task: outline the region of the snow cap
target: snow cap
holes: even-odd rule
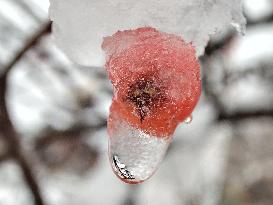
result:
[[[50,0],[50,17],[53,21],[53,33],[55,37],[57,45],[73,60],[79,64],[89,66],[103,66],[105,62],[104,54],[101,48],[103,37],[112,35],[119,30],[135,29],[140,27],[149,26],[164,32],[171,33],[181,36],[187,42],[192,42],[197,52],[197,56],[202,55],[205,47],[209,39],[209,36],[221,30],[230,24],[243,33],[245,25],[245,19],[242,14],[242,0],[137,0],[76,0]]]

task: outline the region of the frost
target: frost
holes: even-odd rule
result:
[[[53,30],[58,46],[62,48],[67,55],[76,62],[83,65],[102,66],[104,63],[104,55],[101,48],[103,37],[112,35],[119,30],[126,30],[146,26],[153,27],[161,31],[179,35],[188,42],[192,42],[197,51],[197,56],[202,55],[210,35],[220,31],[230,24],[242,32],[244,31],[245,20],[242,14],[242,4],[241,0],[176,0],[169,1],[165,0],[129,0],[125,1],[101,0],[97,1],[91,0],[50,0],[51,4],[50,9],[50,16],[54,23]]]

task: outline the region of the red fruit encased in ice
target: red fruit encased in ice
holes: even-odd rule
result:
[[[162,137],[172,135],[179,122],[183,121],[190,115],[198,101],[201,91],[200,66],[193,47],[190,43],[185,43],[181,37],[171,34],[160,32],[152,28],[147,27],[134,30],[120,31],[110,37],[105,37],[102,47],[106,54],[106,67],[109,77],[113,84],[114,88],[114,96],[110,111],[110,115],[108,128],[111,133],[112,116],[119,117],[125,120],[132,126],[140,129],[147,133]]]

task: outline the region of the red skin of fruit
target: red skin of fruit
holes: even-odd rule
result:
[[[105,37],[102,46],[106,54],[106,69],[114,87],[114,95],[112,104],[110,110],[110,116],[108,122],[108,129],[110,133],[113,126],[113,116],[126,120],[131,126],[141,129],[146,133],[161,137],[171,136],[178,124],[186,119],[192,112],[198,101],[201,91],[200,66],[193,47],[190,43],[186,43],[178,36],[161,32],[149,27],[145,27],[134,30],[120,31],[110,37]],[[160,92],[155,99],[150,102],[148,112],[145,111],[145,117],[141,118],[139,113],[139,109],[133,101],[128,97],[133,85],[137,84],[137,82],[145,82],[150,81]]]

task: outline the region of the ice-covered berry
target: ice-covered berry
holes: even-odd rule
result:
[[[102,46],[106,53],[106,68],[114,87],[115,94],[110,111],[119,113],[118,114],[133,126],[140,129],[149,134],[153,134],[160,137],[172,135],[178,123],[186,119],[192,112],[199,98],[201,89],[200,76],[200,67],[193,46],[184,42],[181,37],[174,35],[161,32],[148,27],[133,30],[121,31],[110,37],[106,37]]]

